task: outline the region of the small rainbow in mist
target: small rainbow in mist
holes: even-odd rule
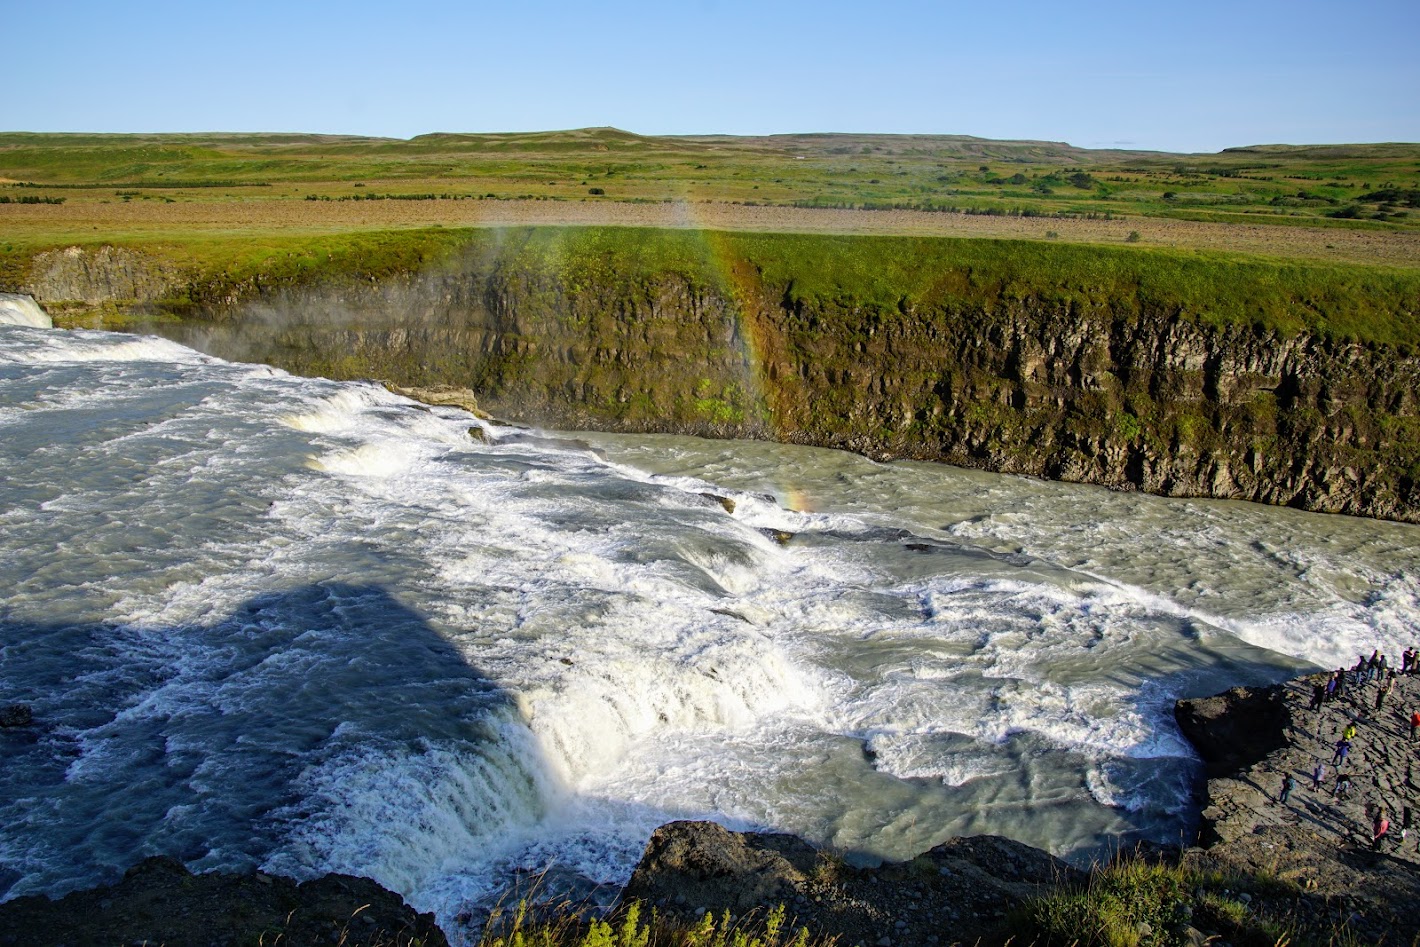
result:
[[[771,350],[763,337],[761,323],[745,311],[761,294],[761,287],[747,261],[738,256],[724,231],[713,229],[704,221],[696,203],[688,199],[677,204],[681,226],[694,235],[704,251],[704,255],[720,285],[728,291],[731,314],[735,322],[734,333],[743,361],[742,381],[751,403],[757,407],[766,428],[777,439],[781,434],[780,419],[773,414],[767,377],[766,353]],[[779,482],[775,493],[782,504],[795,511],[812,512],[816,507],[812,497],[798,484]]]

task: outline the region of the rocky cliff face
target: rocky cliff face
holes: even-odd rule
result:
[[[401,385],[449,385],[473,390],[487,410],[511,419],[574,428],[766,438],[849,449],[880,458],[907,457],[1169,495],[1236,498],[1326,511],[1420,522],[1420,358],[1396,350],[1235,325],[1218,328],[1132,298],[1086,306],[1004,295],[987,303],[880,306],[844,299],[798,299],[789,287],[764,282],[752,260],[740,260],[717,278],[672,269],[651,276],[530,270],[485,254],[452,266],[370,282],[350,278],[298,285],[227,287],[209,298],[194,286],[181,319],[152,323],[153,330],[222,357],[264,361],[298,372],[344,377],[379,377]],[[155,298],[170,276],[139,277],[133,260],[100,250],[36,261],[27,290],[42,301]]]
[[[94,248],[71,247],[38,253],[30,264],[29,285],[33,286],[32,295],[44,302],[76,302],[94,305],[115,302],[146,302],[163,297],[174,287],[176,279],[166,274],[149,258],[140,253],[120,247],[101,246]]]

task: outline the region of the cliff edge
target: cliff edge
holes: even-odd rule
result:
[[[35,256],[21,285],[69,324],[156,332],[210,354],[334,378],[382,378],[398,386],[467,388],[485,410],[510,420],[565,428],[767,439],[852,450],[878,459],[917,459],[1165,495],[1237,499],[1420,523],[1420,280],[1410,274],[1209,258],[1176,258],[1129,250],[964,241],[695,233],[605,229],[445,233],[438,260],[362,251],[348,257],[277,254],[252,273],[240,267],[193,274],[118,248],[70,248]]]

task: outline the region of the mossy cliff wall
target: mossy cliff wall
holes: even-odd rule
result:
[[[471,233],[414,268],[363,269],[346,258],[324,269],[267,267],[187,283],[165,270],[165,296],[149,299],[153,330],[218,356],[267,362],[301,373],[466,387],[496,416],[563,427],[768,438],[1168,494],[1235,498],[1420,522],[1420,360],[1412,353],[1420,280],[1401,272],[1301,268],[1052,245],[604,230]],[[74,294],[75,260],[65,259],[64,285],[47,286],[43,260],[31,265],[24,288],[48,303]]]

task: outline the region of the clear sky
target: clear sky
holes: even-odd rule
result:
[[[406,137],[427,132],[540,130],[609,125],[644,134],[850,131],[949,134],[1060,140],[1087,147],[1122,146],[1177,151],[1208,151],[1250,143],[1420,142],[1420,0],[1262,0],[989,2],[664,0],[658,3],[441,0],[302,2],[0,0],[0,32],[4,37],[0,131],[302,131]]]

